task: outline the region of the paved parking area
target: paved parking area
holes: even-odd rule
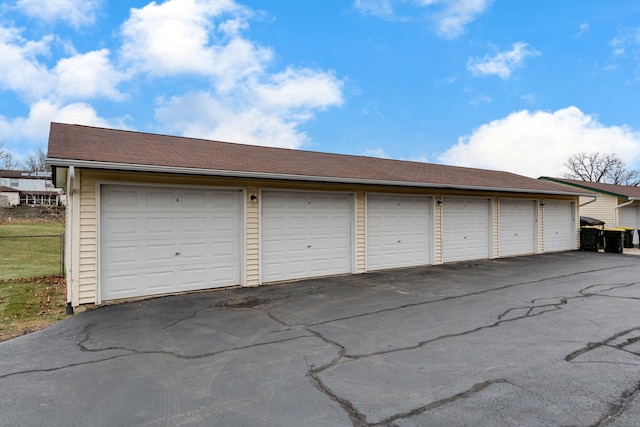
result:
[[[537,256],[473,262],[306,281],[275,286],[184,295],[104,307],[82,313],[34,334],[0,344],[0,425],[86,425],[361,426],[520,426],[637,426],[640,415],[640,257],[600,253],[572,252]]]

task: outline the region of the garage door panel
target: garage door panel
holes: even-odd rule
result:
[[[576,234],[574,212],[573,204],[571,202],[559,201],[545,201],[543,212],[543,226],[544,248],[545,252],[571,250],[575,247]]]
[[[499,209],[499,252],[500,256],[507,256],[524,255],[536,253],[536,248],[535,244],[537,231],[536,212],[536,201],[530,200],[501,199]]]
[[[489,257],[490,204],[488,199],[462,198],[444,198],[442,208],[443,241],[442,246],[443,261],[448,262],[479,259],[485,259]]]
[[[367,199],[367,217],[366,221],[367,233],[367,270],[371,270],[422,265],[429,264],[431,260],[430,249],[432,244],[430,230],[431,207],[428,196],[397,196],[368,194]]]
[[[166,189],[151,187],[105,185],[101,189],[101,223],[100,232],[101,296],[103,300],[236,285],[240,283],[241,192],[232,190],[186,189]]]
[[[347,194],[282,192],[265,191],[262,196],[262,280],[266,282],[345,273],[351,272],[351,250],[353,214],[351,196]],[[335,263],[334,258],[341,261]]]

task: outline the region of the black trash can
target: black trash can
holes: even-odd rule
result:
[[[624,230],[624,242],[623,244],[624,248],[634,248],[633,239],[635,228],[629,227],[619,227]]]
[[[605,252],[616,253],[623,253],[624,231],[626,230],[614,228],[604,229],[603,234],[604,232],[605,248]]]
[[[580,249],[584,251],[598,251],[598,245],[600,237],[602,233],[602,229],[594,227],[589,226],[585,226],[580,228]]]

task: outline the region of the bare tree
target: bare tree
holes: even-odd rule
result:
[[[47,156],[43,149],[39,147],[36,153],[32,153],[28,156],[24,162],[25,167],[32,172],[41,172],[50,171],[50,168],[46,164],[46,160]]]
[[[564,165],[569,170],[565,174],[566,179],[567,178],[590,182],[605,183],[619,185],[636,186],[640,186],[640,173],[627,167],[623,160],[619,158],[616,154],[594,152],[592,153],[577,153],[570,157]]]
[[[4,147],[4,143],[0,139],[0,169],[6,169],[8,170],[17,168],[17,162],[13,158],[12,154]]]

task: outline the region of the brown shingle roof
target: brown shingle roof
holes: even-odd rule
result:
[[[548,180],[554,182],[563,183],[571,186],[575,188],[579,188],[602,193],[606,193],[614,196],[618,196],[624,198],[640,198],[640,187],[619,185],[583,181],[563,178],[542,177],[541,179]]]
[[[585,192],[578,190],[569,190],[563,185],[504,172],[404,161],[247,145],[198,139],[56,123],[51,123],[48,152],[49,163],[55,166],[78,166],[132,170],[142,169],[182,173],[204,173],[212,175],[267,177],[298,180],[388,184],[429,187],[467,188],[557,194],[580,194]]]
[[[10,192],[15,193],[19,193],[19,190],[11,187],[4,186],[0,186],[0,193],[6,193]]]

